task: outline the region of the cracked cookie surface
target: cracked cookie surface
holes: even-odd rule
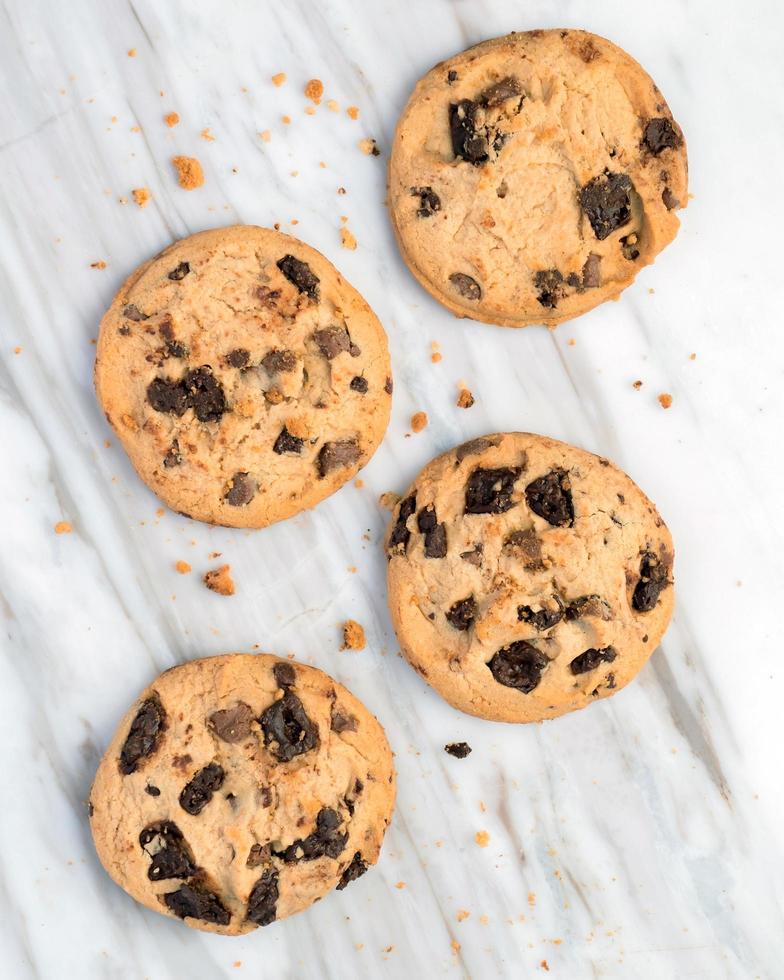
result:
[[[673,610],[673,549],[671,536],[655,507],[633,481],[607,460],[561,442],[524,432],[482,436],[430,461],[395,507],[385,541],[388,563],[388,591],[391,616],[403,653],[422,677],[456,708],[494,721],[525,722],[555,717],[615,693],[632,680],[658,645]],[[438,549],[432,546],[437,528]]]
[[[275,231],[251,226],[237,226],[195,234],[176,243],[137,270],[122,287],[102,321],[94,370],[98,398],[141,478],[171,508],[201,521],[239,527],[262,527],[311,507],[341,487],[369,460],[382,438],[389,419],[392,384],[385,332],[369,306],[322,255],[300,241]]]
[[[318,669],[267,655],[232,654],[195,661],[163,672],[140,696],[122,720],[102,760],[91,791],[88,809],[97,855],[112,878],[136,900],[158,912],[183,919],[189,927],[230,935],[242,934],[305,909],[333,888],[343,889],[376,862],[394,805],[395,788],[392,755],[381,725],[352,694]]]
[[[675,212],[687,205],[687,159],[684,138],[662,95],[646,72],[626,53],[602,37],[575,30],[548,30],[514,34],[486,41],[436,66],[419,81],[398,123],[389,168],[389,210],[402,255],[415,277],[438,301],[458,315],[510,327],[539,323],[555,326],[619,295],[674,237],[680,224]]]

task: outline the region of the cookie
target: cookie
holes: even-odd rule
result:
[[[193,928],[229,935],[241,934],[303,910],[334,888],[343,889],[375,863],[393,810],[395,793],[392,755],[381,725],[350,692],[317,669],[267,655],[232,654],[195,661],[166,671],[144,691],[123,718],[99,766],[87,806],[98,856],[111,877],[131,896],[151,909],[180,919]]]
[[[576,30],[550,30],[513,34],[479,44],[436,66],[418,83],[398,123],[389,169],[389,208],[402,255],[415,277],[438,301],[459,316],[515,328],[536,323],[554,326],[619,295],[674,237],[680,224],[675,211],[687,205],[687,159],[684,138],[662,95],[646,72],[626,53],[602,37]]]
[[[139,475],[162,500],[179,513],[207,522],[238,527],[263,527],[316,504],[343,485],[371,458],[388,424],[392,385],[386,335],[369,306],[320,253],[295,239],[272,230],[249,226],[236,226],[197,234],[177,242],[139,269],[126,281],[101,322],[94,378],[99,399]]]
[[[389,602],[393,623],[404,654],[425,680],[456,708],[490,720],[526,722],[555,717],[616,693],[634,678],[659,643],[673,610],[673,548],[670,534],[654,506],[631,479],[605,459],[546,437],[521,432],[480,437],[440,456],[426,466],[395,508],[386,537]]]

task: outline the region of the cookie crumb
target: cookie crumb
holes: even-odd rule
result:
[[[70,534],[72,531],[72,526],[69,522],[65,521],[61,521],[55,524],[54,529],[55,533],[59,535],[64,534]]]
[[[461,948],[461,944],[454,938],[451,942],[451,948],[454,954],[458,954]]]
[[[342,649],[361,650],[365,648],[366,640],[364,628],[357,622],[353,620],[348,620],[344,623],[343,630],[344,643]]]
[[[696,360],[697,356],[696,352],[694,352],[689,355],[689,360],[693,361]]]
[[[346,111],[349,117],[353,120],[358,119],[360,110],[358,106],[349,106]]]
[[[141,208],[145,207],[151,198],[151,194],[148,188],[136,188],[132,190],[132,195],[136,204]]]
[[[127,52],[127,57],[132,58],[136,56],[137,52],[135,48],[129,48]]]
[[[569,338],[567,342],[568,346],[572,346],[570,347],[576,346],[576,339],[574,338]]]
[[[358,489],[362,489],[364,486],[364,481],[360,478],[359,478],[354,481],[354,486]]]
[[[442,359],[442,354],[437,351],[433,351],[431,355],[431,359],[432,363],[439,363]]]
[[[205,127],[200,133],[201,138],[206,141],[215,141],[216,138],[211,134],[209,127]]]
[[[187,574],[191,572],[192,566],[188,562],[183,560],[176,561],[175,567],[176,571],[180,574]]]
[[[637,379],[639,380],[634,381],[632,386],[636,390],[640,390],[643,384],[642,380]]]
[[[271,79],[272,83],[277,87],[281,87],[285,82],[287,77],[285,72],[281,72],[272,76]]]
[[[536,896],[534,892],[529,892],[527,898],[528,903],[530,907],[534,907],[536,903]]]
[[[347,192],[345,188],[343,187],[338,187],[337,192],[340,195],[345,195]]]
[[[107,267],[107,263],[101,259],[90,264],[90,268],[102,270]]]
[[[549,966],[546,959],[543,959],[540,964],[540,967],[546,971],[549,972]]]
[[[457,742],[455,743],[450,743],[444,746],[444,751],[456,758],[461,759],[465,758],[473,751],[467,742]]]
[[[340,229],[342,247],[343,247],[349,250],[356,250],[357,246],[357,242],[356,238],[353,234],[346,226]]]
[[[329,110],[335,112],[339,112],[340,108],[339,103],[333,99],[329,99],[326,104]]]
[[[174,111],[167,113],[164,117],[164,121],[166,125],[170,128],[172,128],[179,124],[180,120],[180,117],[178,113]]]
[[[291,118],[287,115],[283,115],[281,118],[282,123],[285,125],[289,125],[291,122]]]
[[[178,182],[181,187],[186,190],[192,190],[203,186],[204,182],[204,175],[200,162],[195,158],[180,156],[176,156],[172,159],[172,163],[176,169]]]
[[[386,491],[379,496],[379,505],[384,509],[390,512],[392,512],[400,500],[400,495],[397,494],[391,491]]]
[[[319,106],[324,90],[324,86],[320,79],[310,79],[305,86],[304,91],[305,96]]]
[[[259,133],[260,138],[265,142],[269,142],[271,138],[271,134],[270,130],[264,130]]]
[[[365,155],[379,156],[381,152],[375,139],[373,138],[366,138],[358,142],[358,146]]]
[[[467,910],[461,908],[456,914],[456,918],[459,923],[469,918],[471,913]]]
[[[14,349],[14,354],[19,355],[22,351],[22,347],[17,345]]]
[[[673,396],[669,393],[665,393],[658,394],[657,399],[660,404],[662,408],[666,409],[670,408],[673,402]]]
[[[478,845],[483,848],[488,846],[490,837],[489,833],[486,831],[478,831],[475,835],[475,840]]]
[[[411,418],[410,422],[412,430],[417,433],[423,430],[428,425],[428,417],[426,413],[421,411],[414,414]]]
[[[474,405],[475,400],[470,390],[464,387],[461,387],[459,393],[457,401],[457,406],[464,409],[468,409]]]
[[[222,553],[218,551],[214,551],[209,553],[208,557],[210,560],[214,560],[222,556]],[[193,543],[191,544],[196,544],[195,540]]]
[[[395,888],[399,890],[401,890],[405,888],[406,887],[406,883],[404,881],[400,881],[396,883]]]
[[[221,595],[228,596],[235,594],[235,586],[230,573],[230,565],[226,564],[205,573],[203,581],[207,588]]]

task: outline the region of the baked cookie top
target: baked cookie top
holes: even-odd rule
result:
[[[404,654],[426,681],[457,709],[496,721],[525,722],[554,717],[619,691],[638,673],[662,637],[673,611],[673,540],[654,506],[631,479],[605,459],[546,437],[521,432],[480,437],[436,458],[425,467],[396,507],[386,538],[389,602],[393,623]]]
[[[660,91],[639,64],[621,49],[601,37],[577,30],[548,30],[513,34],[479,44],[436,66],[419,81],[398,123],[389,168],[389,209],[402,255],[416,278],[437,300],[458,315],[506,326],[544,323],[553,326],[618,296],[674,237],[680,224],[675,211],[687,205],[687,159],[684,138]]]
[[[272,230],[247,225],[199,233],[177,242],[137,270],[123,285],[101,323],[94,377],[99,400],[142,479],[172,508],[201,521],[239,527],[262,527],[317,504],[349,480],[368,461],[383,437],[389,418],[392,385],[386,335],[369,306],[322,255],[300,241]]]
[[[90,795],[89,814],[98,858],[114,880],[137,901],[163,914],[179,917],[194,928],[235,936],[305,909],[333,888],[343,889],[376,862],[395,802],[393,758],[381,724],[344,688],[318,669],[267,655],[232,654],[195,661],[163,672],[141,695],[123,718],[100,764]]]

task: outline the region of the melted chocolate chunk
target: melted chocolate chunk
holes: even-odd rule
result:
[[[353,465],[360,457],[361,453],[357,440],[342,440],[344,441],[328,442],[323,445],[317,457],[317,466],[319,475],[322,479],[329,473],[338,468]]]
[[[542,607],[541,609],[533,610],[531,606],[521,605],[518,608],[518,620],[530,624],[538,631],[548,630],[560,622],[564,615],[563,609],[560,605],[555,608]]]
[[[255,478],[246,472],[237,472],[232,478],[230,487],[223,497],[226,503],[232,506],[238,507],[247,505],[252,501],[255,496],[258,486]]]
[[[250,921],[259,926],[266,926],[276,920],[276,904],[279,896],[278,881],[279,876],[277,870],[268,869],[263,872],[261,877],[254,886],[249,896],[246,917]]]
[[[585,673],[594,669],[600,664],[604,662],[613,662],[616,658],[617,654],[613,646],[600,649],[591,648],[573,659],[570,664],[570,669],[573,675]]]
[[[461,158],[474,165],[479,165],[487,161],[489,157],[489,148],[486,136],[477,131],[476,118],[479,108],[478,104],[467,99],[463,99],[456,103],[451,103],[449,109],[449,122],[452,145],[454,155]]]
[[[284,425],[273,446],[273,451],[278,454],[301,454],[305,440],[290,433]]]
[[[471,550],[460,553],[460,558],[470,564],[476,567],[481,567],[483,551],[483,546],[480,542]]]
[[[553,526],[573,526],[574,515],[570,483],[568,475],[565,471],[555,470],[533,481],[526,487],[525,494],[528,505],[533,512],[544,519]]]
[[[460,295],[469,300],[474,301],[478,301],[482,295],[482,291],[480,285],[472,277],[462,273],[456,272],[449,275],[449,280]]]
[[[344,326],[331,326],[320,330],[316,331],[313,336],[317,346],[324,357],[331,360],[343,352],[349,352],[351,345],[351,341],[348,332]]]
[[[195,370],[189,371],[184,378],[184,383],[188,396],[189,404],[193,409],[198,420],[203,422],[218,421],[227,410],[227,406],[223,386],[213,375],[211,367],[205,365]]]
[[[681,147],[682,137],[673,125],[672,121],[665,117],[650,119],[644,129],[642,143],[652,154],[657,156],[665,149]]]
[[[225,358],[230,366],[238,369],[242,369],[248,366],[250,358],[250,353],[247,349],[239,348],[231,351]]]
[[[492,447],[498,445],[500,437],[480,437],[469,441],[459,446],[455,451],[456,462],[460,464],[467,456],[480,454]]]
[[[282,851],[272,851],[286,863],[293,863],[303,860],[312,860],[323,857],[338,858],[344,849],[348,838],[348,832],[340,833],[341,817],[336,810],[329,808],[322,808],[317,815],[315,831],[303,839],[296,840]]]
[[[556,269],[540,270],[535,273],[534,282],[537,293],[537,300],[544,308],[554,309],[565,294],[564,281],[562,273]]]
[[[178,341],[169,339],[166,343],[165,348],[165,356],[183,359],[188,357],[189,352],[189,348],[185,345]]]
[[[297,288],[300,293],[304,293],[311,299],[317,302],[320,296],[319,285],[320,280],[312,271],[308,264],[298,259],[294,255],[287,254],[277,262],[277,266],[286,278]]]
[[[668,568],[651,552],[645,552],[642,556],[640,566],[640,578],[634,590],[632,601],[633,608],[639,612],[647,612],[652,610],[657,604],[660,594],[668,585]]]
[[[189,263],[185,261],[181,263],[174,269],[168,273],[168,278],[173,281],[180,281],[186,277],[191,271]]]
[[[418,217],[423,218],[429,217],[441,210],[441,202],[439,197],[429,185],[422,187],[411,187],[411,195],[420,197],[420,204],[416,212]]]
[[[388,552],[390,557],[396,553],[405,553],[411,534],[406,523],[416,510],[416,494],[413,494],[401,501],[398,507],[398,514],[396,522],[389,539]]]
[[[189,407],[189,400],[187,391],[182,381],[173,381],[163,378],[156,378],[149,385],[147,389],[147,401],[156,412],[172,414],[181,417]]]
[[[230,913],[219,899],[217,895],[203,887],[183,883],[177,891],[164,894],[163,899],[168,908],[177,916],[183,919],[189,917],[220,925],[227,925],[230,921],[231,917]]]
[[[514,504],[512,497],[515,482],[522,471],[518,468],[506,468],[486,469],[480,467],[473,471],[466,485],[465,502],[465,514],[496,514],[508,511]]]
[[[456,629],[460,631],[467,631],[474,621],[476,610],[476,602],[473,596],[470,596],[453,604],[445,614],[448,622]]]
[[[296,672],[294,667],[289,663],[281,661],[275,664],[273,668],[273,675],[277,684],[281,689],[285,689],[295,684],[296,680]]]
[[[151,863],[148,869],[148,878],[153,881],[168,879],[183,879],[195,875],[199,870],[194,861],[193,856],[179,828],[172,821],[161,821],[149,825],[142,830],[139,836],[139,842],[142,848],[151,859]]]
[[[164,457],[163,464],[165,468],[171,468],[180,465],[182,462],[182,457],[179,450],[179,442],[175,439]]]
[[[444,558],[447,553],[447,541],[445,523],[438,523],[436,512],[431,504],[419,511],[418,520],[418,528],[424,535],[424,553],[426,558]]]
[[[351,862],[344,871],[336,887],[337,890],[342,890],[349,884],[365,874],[368,869],[368,864],[362,858],[361,852],[357,851],[354,855]]]
[[[532,528],[524,530],[514,531],[509,534],[504,543],[505,548],[519,552],[524,568],[531,571],[540,571],[545,568],[541,551],[541,542]]]
[[[255,290],[255,294],[261,303],[263,307],[270,309],[276,308],[278,299],[280,298],[281,292],[279,289],[270,289],[268,286],[262,285]]]
[[[601,256],[591,252],[587,257],[583,266],[582,275],[582,288],[598,288],[601,284]]]
[[[238,702],[235,707],[215,711],[208,719],[209,726],[218,738],[230,744],[236,744],[247,738],[251,732],[251,724],[254,719],[253,711],[250,706],[243,702]]]
[[[466,758],[470,754],[472,750],[470,746],[467,742],[458,742],[456,743],[450,743],[444,746],[444,750],[453,757],[460,759]]]
[[[570,601],[566,607],[565,612],[565,618],[570,621],[587,616],[592,616],[600,618],[607,622],[611,617],[611,611],[608,603],[597,595],[586,595]]]
[[[505,686],[515,688],[526,694],[534,690],[539,684],[543,670],[548,666],[548,659],[530,643],[520,640],[513,643],[497,652],[487,665],[496,681]]]
[[[191,815],[198,815],[210,801],[214,793],[222,786],[225,774],[221,766],[213,762],[197,772],[188,784],[184,787],[179,796],[180,806]]]
[[[482,104],[488,107],[493,107],[498,106],[508,99],[522,95],[522,90],[519,82],[517,78],[513,76],[509,76],[487,88],[481,95],[480,100]]]
[[[357,720],[354,716],[338,710],[333,706],[331,717],[331,730],[339,734],[346,731],[357,731]]]
[[[262,359],[261,364],[269,374],[287,373],[291,372],[296,368],[297,362],[297,357],[293,351],[284,349],[273,349],[266,354]]]
[[[135,304],[127,304],[123,310],[123,316],[135,322],[140,322],[148,320],[149,316],[141,312]]]
[[[580,192],[580,206],[587,217],[598,240],[603,240],[619,228],[627,224],[631,217],[631,194],[634,186],[628,175],[606,171],[587,183]]]
[[[669,212],[679,207],[679,201],[669,187],[665,187],[662,193],[662,201]]]
[[[128,734],[121,750],[119,764],[122,775],[128,775],[136,771],[140,760],[147,757],[157,750],[162,735],[166,728],[166,714],[158,696],[154,694],[142,703],[132,723]]]
[[[319,739],[317,726],[310,720],[299,698],[291,690],[286,690],[283,697],[273,702],[262,714],[259,720],[264,733],[265,745],[279,762],[289,762],[295,757],[318,747]]]
[[[369,385],[366,378],[359,376],[355,376],[350,383],[350,388],[353,390],[363,394],[367,393]]]
[[[269,844],[263,845],[256,843],[251,846],[246,862],[246,868],[252,868],[257,867],[262,864],[269,862],[271,858],[271,848]]]

